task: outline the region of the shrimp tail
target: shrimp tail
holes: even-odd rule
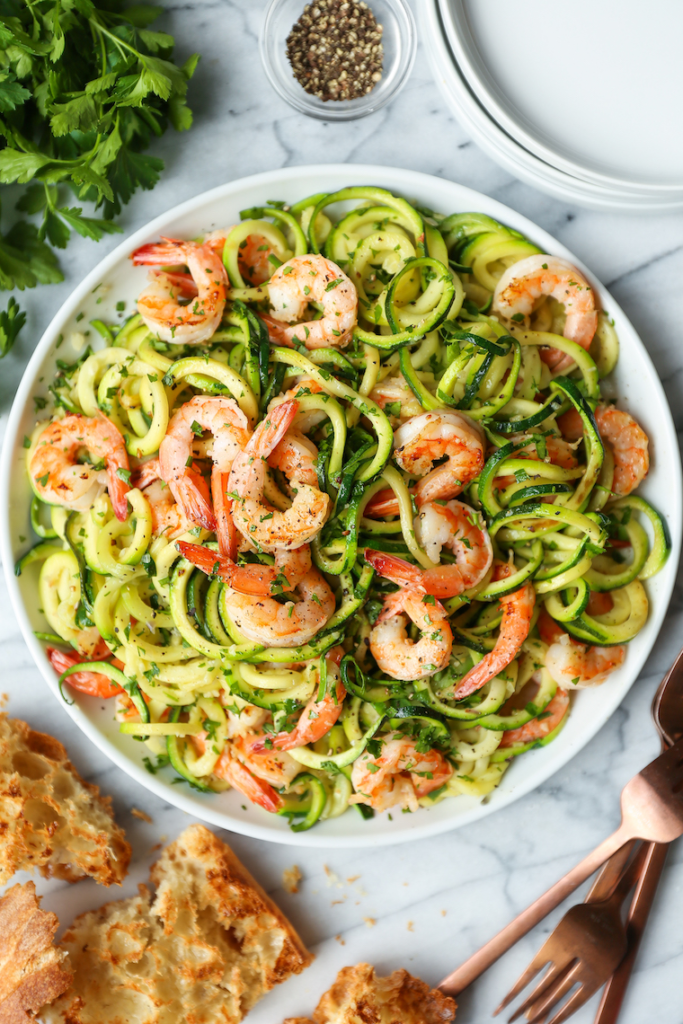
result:
[[[73,674],[65,680],[68,685],[82,693],[105,699],[125,693],[123,688],[103,674],[85,670]],[[51,663],[56,672],[60,675],[69,668],[89,660],[84,656],[74,652],[66,653],[54,648],[49,647],[46,652]]]
[[[386,488],[375,494],[365,507],[363,514],[369,518],[382,518],[386,516],[393,516],[399,514],[399,503],[391,488]]]
[[[261,428],[254,434],[246,449],[250,452],[256,452],[262,456],[268,456],[284,438],[296,415],[299,407],[299,402],[295,400],[288,400],[275,407],[268,415]]]
[[[117,474],[118,467],[112,466],[108,468],[108,488],[111,501],[116,517],[119,521],[124,522],[128,515],[128,507],[127,494],[130,489],[130,485]]]
[[[320,701],[311,702],[303,712],[300,721],[292,732],[282,732],[268,739],[257,739],[252,745],[253,753],[263,754],[272,749],[287,751],[306,744],[315,743],[325,735],[336,722],[343,710],[343,703],[347,692],[342,683],[338,682],[334,695],[328,694]]]
[[[253,564],[238,567],[231,559],[209,548],[178,540],[176,547],[186,559],[209,576],[216,576],[239,593],[254,596],[267,596],[271,593],[275,575],[273,567]],[[282,590],[293,589],[283,586]]]
[[[411,588],[424,591],[424,587],[421,570],[405,560],[387,553],[366,548],[364,554],[365,559],[377,572],[381,576],[400,586],[410,586]]]
[[[130,257],[135,265],[152,265],[177,264],[184,248],[185,243],[180,240],[173,239],[162,236],[162,242],[149,243],[141,246],[132,253]]]
[[[271,813],[277,813],[283,806],[282,797],[266,782],[256,777],[240,762],[231,757],[220,765],[220,775],[236,789],[240,791],[252,801]]]
[[[176,480],[169,484],[173,493],[187,518],[211,532],[215,531],[217,527],[216,517],[210,502],[206,485],[202,477],[194,473],[184,478]]]
[[[211,478],[211,488],[214,512],[216,519],[216,530],[220,553],[233,561],[237,556],[239,534],[232,518],[232,500],[227,497],[229,474],[220,472],[214,467]]]
[[[209,576],[218,576],[225,582],[230,583],[231,577],[231,569],[236,567],[229,560],[212,549],[199,545],[178,540],[176,547],[183,557],[189,561],[196,567]]]

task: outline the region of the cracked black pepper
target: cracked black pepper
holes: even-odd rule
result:
[[[318,0],[307,5],[287,38],[287,54],[295,77],[305,90],[325,101],[340,101],[358,98],[371,92],[382,78],[383,51],[382,40],[383,29],[366,3],[353,0]]]

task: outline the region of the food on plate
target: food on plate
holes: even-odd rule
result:
[[[67,952],[53,946],[53,939],[59,923],[56,915],[41,910],[34,883],[29,882],[12,886],[0,899],[0,1020],[8,1024],[29,1024],[43,1007],[67,990],[72,980]]]
[[[649,617],[645,582],[665,563],[670,547],[665,521],[636,490],[649,471],[648,436],[631,414],[606,400],[600,384],[618,362],[618,339],[585,274],[481,213],[439,215],[371,186],[241,211],[242,221],[189,241],[165,238],[137,248],[131,258],[141,269],[139,311],[117,329],[95,322],[106,344],[59,365],[54,410],[26,440],[32,522],[42,541],[19,562],[18,573],[38,562],[49,657],[67,693],[115,699],[121,732],[146,742],[149,771],[170,768],[200,791],[235,789],[265,810],[287,817],[297,832],[355,806],[361,814],[417,810],[461,793],[482,797],[496,787],[515,755],[553,740],[567,721],[573,690],[600,684],[627,659],[627,646]]]
[[[371,1021],[376,1024],[448,1024],[455,1019],[456,1004],[452,998],[432,989],[424,982],[400,968],[387,977],[378,977],[373,967],[365,962],[352,967],[346,967],[341,970],[332,986],[321,998],[311,1020],[307,1018],[288,1018],[283,1024],[355,1024],[359,1021]]]
[[[55,877],[74,882],[89,876],[102,885],[120,884],[127,872],[132,852],[124,833],[113,819],[110,797],[101,797],[99,787],[83,780],[68,758],[65,748],[52,736],[32,730],[27,723],[0,713],[0,805],[3,828],[0,832],[0,884],[4,884],[18,871],[32,871],[36,866],[45,877]]]
[[[237,1024],[267,991],[307,967],[312,960],[292,926],[227,846],[202,825],[192,825],[164,850],[150,872],[156,891],[155,896],[142,884],[138,896],[116,901],[77,917],[60,943],[69,954],[74,973],[73,987],[45,1012],[45,1024],[116,1024],[123,1020],[144,1024],[191,1020],[196,1024]]]
[[[383,63],[382,25],[378,23],[369,5],[362,0],[318,0],[305,6],[300,17],[291,30],[287,39],[287,55],[294,76],[304,90],[325,102],[351,100],[370,93],[381,80]]]

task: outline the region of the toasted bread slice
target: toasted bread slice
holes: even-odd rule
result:
[[[303,1018],[289,1018],[284,1024],[358,1024],[365,1021],[375,1024],[449,1024],[455,1019],[456,1003],[438,990],[433,990],[424,982],[401,969],[384,978],[377,977],[373,967],[363,962],[355,966],[342,968],[332,986],[322,997],[310,1022]]]
[[[64,936],[63,946],[69,952],[75,971],[74,988],[45,1013],[47,1024],[178,1024],[181,1020],[197,1024],[236,1024],[269,989],[305,968],[312,959],[291,925],[224,843],[201,825],[192,825],[164,851],[150,874],[157,887],[156,898],[142,885],[139,896],[107,904],[98,911],[81,914]]]
[[[72,979],[67,953],[52,946],[53,938],[58,926],[57,915],[40,910],[33,881],[22,885],[14,885],[0,900],[0,1023],[5,1024],[28,1024],[40,1009],[68,989]]]
[[[103,885],[119,884],[126,874],[131,854],[125,835],[113,819],[110,798],[101,796],[98,787],[84,781],[69,760],[62,744],[50,735],[33,731],[24,721],[7,718],[7,713],[0,713],[0,884],[5,884],[16,871],[39,869],[43,875],[74,881],[90,876]]]

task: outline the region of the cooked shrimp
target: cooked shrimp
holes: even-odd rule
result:
[[[595,420],[602,440],[611,446],[614,458],[614,475],[612,487],[615,493],[622,496],[628,495],[640,484],[649,471],[649,438],[630,414],[613,406],[598,406],[595,411]],[[583,437],[583,424],[577,411],[573,409],[558,418],[558,424],[566,441],[576,441]]]
[[[338,646],[326,655],[327,671],[328,675],[327,690],[322,700],[318,700],[318,692],[317,688],[301,714],[297,724],[291,732],[283,731],[275,736],[260,739],[251,747],[254,751],[260,753],[268,749],[290,750],[296,747],[314,743],[323,738],[336,722],[341,714],[346,691],[341,681],[338,664],[345,651]]]
[[[403,375],[399,374],[389,377],[377,384],[371,392],[369,397],[394,421],[404,421],[410,417],[421,413],[421,406]]]
[[[279,788],[289,786],[293,780],[302,770],[302,766],[282,749],[270,749],[266,747],[262,750],[256,748],[266,734],[259,730],[258,736],[242,736],[235,739],[232,744],[234,754],[254,775],[273,786]]]
[[[519,651],[529,632],[535,604],[535,592],[531,583],[526,583],[519,589],[510,594],[501,597],[502,619],[498,637],[494,648],[481,659],[457,684],[452,695],[452,699],[461,700],[479,690],[510,664]],[[494,571],[494,580],[501,580],[512,574],[513,570],[508,564],[498,563]]]
[[[438,563],[442,547],[449,547],[456,557],[456,563],[439,565],[431,569],[423,569],[393,555],[366,549],[365,558],[380,575],[401,586],[408,586],[423,593],[431,594],[441,599],[454,596],[477,585],[489,570],[493,557],[491,542],[480,513],[457,501],[451,501],[445,506],[425,503],[414,521],[416,538],[433,561]]]
[[[232,590],[225,596],[225,608],[238,630],[249,640],[271,647],[292,647],[308,643],[325,625],[335,610],[334,594],[322,575],[313,566],[294,590],[299,601],[282,604],[270,597],[258,597],[242,594]]]
[[[268,326],[271,339],[281,344],[292,345],[294,340],[310,349],[345,346],[351,338],[357,319],[358,298],[355,286],[336,264],[320,255],[294,256],[279,267],[270,279],[268,289],[272,310],[270,315],[261,315]],[[323,318],[294,323],[303,320],[310,302],[318,303],[322,308]]]
[[[316,468],[316,461],[318,454],[318,450],[315,444],[311,441],[299,430],[290,428],[272,452],[267,461],[269,466],[280,471],[290,480],[297,480],[297,486],[302,483],[317,490],[319,486]]]
[[[226,492],[228,476],[237,455],[243,450],[249,439],[248,420],[232,398],[195,396],[175,413],[170,422],[159,450],[160,472],[185,516],[193,522],[217,533],[221,552],[227,554],[235,550],[234,539],[228,499]],[[213,435],[211,487],[213,506],[204,479],[192,462],[192,445],[204,431],[210,431]]]
[[[309,466],[302,464],[302,479],[298,478],[296,468],[291,479],[293,498],[292,506],[283,512],[263,504],[263,495],[266,478],[266,463],[286,436],[298,409],[298,401],[292,400],[276,406],[258,426],[245,448],[235,457],[228,483],[228,491],[233,501],[233,519],[238,530],[253,544],[266,551],[297,548],[311,540],[321,529],[326,519],[330,502],[329,496],[315,485],[305,481],[312,479]]]
[[[177,344],[197,345],[209,339],[218,327],[224,311],[228,281],[225,268],[220,257],[210,245],[164,238],[161,242],[144,245],[133,252],[131,257],[135,265],[186,265],[197,288],[197,297],[184,305],[179,302],[179,295],[187,289],[173,279],[172,275],[160,271],[151,275],[149,283],[138,299],[137,308],[145,324],[160,340]]]
[[[500,279],[494,292],[492,310],[508,320],[521,316],[525,318],[531,315],[536,301],[541,297],[550,296],[565,306],[566,317],[563,335],[588,350],[593,339],[597,326],[597,313],[592,287],[581,272],[566,260],[544,254],[528,256],[508,267]],[[572,362],[571,358],[555,348],[540,354],[552,369],[559,370]]]
[[[443,754],[434,748],[426,752],[418,752],[415,741],[409,737],[397,733],[382,742],[380,755],[373,757],[367,750],[355,761],[352,769],[351,780],[357,795],[353,796],[350,802],[368,804],[376,810],[383,811],[397,805],[412,811],[419,809],[419,799],[443,785],[453,775],[453,768]]]
[[[105,675],[87,670],[83,670],[66,677],[65,683],[80,692],[95,697],[106,699],[125,693],[124,689]],[[54,648],[48,647],[46,653],[55,671],[60,675],[68,669],[79,663],[95,660],[97,657],[95,653],[89,657],[72,652],[66,653]],[[108,647],[104,653],[108,658],[109,654]]]
[[[649,471],[648,437],[632,416],[628,413],[611,406],[600,406],[595,410],[596,422],[602,439],[611,445],[614,458],[614,474],[612,488],[615,493],[621,496],[629,495],[642,481]]]
[[[400,467],[414,477],[420,478],[413,490],[418,509],[427,502],[454,498],[463,490],[464,486],[477,476],[484,465],[484,449],[481,430],[475,422],[458,411],[425,412],[404,422],[394,433],[394,456]],[[369,502],[364,514],[370,517],[380,517],[399,514],[398,502],[391,490],[382,490]],[[434,463],[446,457],[446,461],[432,469]]]
[[[157,479],[144,488],[143,493],[149,504],[152,518],[152,536],[157,537],[163,534],[172,539],[185,533],[194,527],[194,523],[186,517],[181,508],[177,503],[169,487],[161,479]]]
[[[311,567],[310,547],[306,545],[291,551],[283,550],[276,552],[274,566],[250,563],[239,565],[229,558],[222,555],[213,549],[182,541],[177,544],[177,548],[187,560],[209,575],[218,577],[234,590],[242,594],[257,596],[277,595],[295,590],[308,573]]]
[[[288,391],[272,399],[268,408],[269,413],[276,407],[286,401],[303,397],[309,394],[313,395],[321,393],[323,389],[319,382],[303,374]],[[297,415],[297,422],[296,431],[300,434],[306,435],[327,418],[326,412],[318,409],[310,409],[304,412],[300,409]],[[317,448],[306,438],[306,445],[317,454]]]
[[[103,415],[91,418],[71,414],[49,423],[43,432],[31,457],[29,470],[39,496],[49,504],[58,504],[77,511],[84,511],[90,508],[95,500],[107,487],[116,517],[123,522],[128,513],[127,493],[131,487],[127,481],[129,470],[128,456],[123,437],[115,425]],[[95,466],[77,462],[79,451],[86,451],[94,458]]]
[[[535,742],[544,739],[560,724],[566,713],[569,705],[569,697],[565,690],[559,688],[545,709],[543,718],[533,719],[521,727],[503,732],[499,749]]]
[[[579,689],[599,685],[604,682],[609,674],[624,663],[627,649],[623,644],[609,647],[588,646],[571,641],[567,633],[560,635],[558,640],[550,645],[546,654],[545,665],[554,681],[559,685],[568,689]]]
[[[433,675],[445,668],[449,661],[452,648],[453,637],[445,609],[436,599],[431,603],[425,603],[423,594],[410,588],[405,588],[396,595],[391,595],[370,634],[370,650],[381,671],[395,679],[411,681]],[[408,638],[407,629],[409,619],[420,629],[420,639],[415,642]]]
[[[259,805],[271,813],[277,813],[283,805],[282,797],[277,793],[269,783],[258,777],[236,756],[231,744],[226,745],[212,771],[215,776],[226,781],[233,787],[245,795],[250,801]]]

